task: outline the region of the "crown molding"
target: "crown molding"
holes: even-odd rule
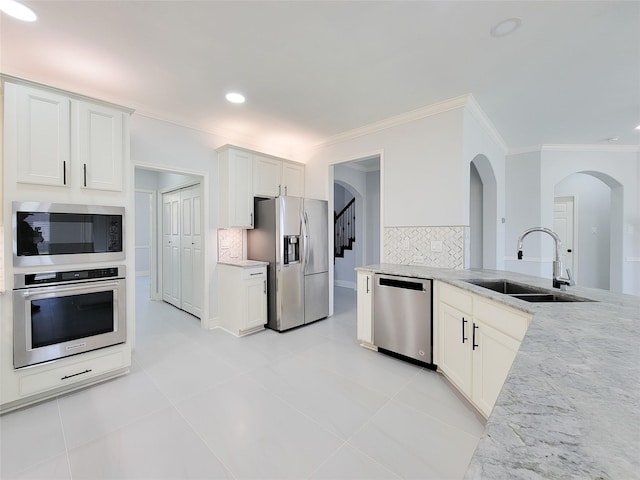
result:
[[[348,140],[356,138],[424,118],[464,107],[469,103],[470,94],[466,94],[454,98],[416,109],[376,122],[365,125],[327,138],[311,147],[315,148],[328,146]]]
[[[468,94],[468,98],[467,107],[469,111],[473,116],[484,128],[492,138],[500,147],[505,155],[506,155],[509,149],[506,143],[494,125],[475,99],[472,94]]]
[[[507,156],[523,154],[527,153],[540,152],[542,151],[543,145],[538,145],[536,146],[532,146],[524,147],[509,149],[507,153]]]
[[[640,152],[640,145],[622,145],[582,144],[577,144],[555,145],[550,144],[548,145],[542,145],[541,151],[577,152]]]

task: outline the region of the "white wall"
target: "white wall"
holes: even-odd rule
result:
[[[144,168],[171,171],[178,171],[188,174],[203,176],[203,193],[205,198],[204,225],[207,237],[204,249],[205,265],[204,291],[208,293],[203,303],[203,327],[213,325],[217,312],[217,296],[216,273],[217,251],[217,157],[215,149],[229,142],[224,138],[140,115],[134,114],[131,120],[131,158],[134,165]]]
[[[465,225],[467,220],[468,198],[468,178],[464,179],[465,173],[462,157],[462,138],[463,108],[457,108],[401,124],[351,137],[301,153],[294,159],[306,164],[306,188],[307,196],[326,199],[333,186],[329,186],[328,164],[370,157],[372,153],[383,152],[381,193],[383,201],[382,214],[384,226]]]
[[[637,193],[640,188],[640,154],[637,147],[579,146],[545,146],[541,150],[509,156],[506,165],[506,203],[505,268],[546,278],[551,278],[551,265],[553,258],[553,242],[540,234],[532,234],[525,240],[524,251],[526,261],[515,260],[517,237],[524,229],[534,226],[553,227],[553,207],[555,186],[569,175],[582,172],[594,175],[613,186],[611,200],[612,210],[621,212],[611,217],[611,273],[610,288],[614,291],[640,295],[640,200]]]
[[[365,200],[366,219],[365,232],[365,237],[367,241],[365,255],[365,264],[376,264],[380,262],[380,190],[380,171],[366,172],[366,190],[367,192]]]
[[[482,181],[475,165],[472,163],[470,167],[470,239],[471,243],[470,248],[471,261],[470,268],[483,268],[483,186]]]
[[[574,273],[577,284],[594,288],[609,289],[610,285],[610,225],[611,189],[602,181],[590,175],[584,174],[572,174],[556,185],[554,192],[556,196],[575,195],[575,206],[577,221],[577,230],[574,234],[574,257],[578,262]]]
[[[470,225],[469,197],[470,193],[470,163],[474,162],[483,184],[482,193],[483,197],[482,206],[483,227],[482,238],[482,264],[483,268],[504,269],[503,253],[504,247],[505,226],[501,220],[505,215],[505,157],[507,148],[499,134],[471,96],[464,112],[464,137],[463,154],[465,173],[465,185],[467,212],[467,216],[463,225]]]

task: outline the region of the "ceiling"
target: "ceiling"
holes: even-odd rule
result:
[[[24,23],[0,14],[0,71],[135,108],[139,113],[257,144],[285,146],[293,151],[356,128],[470,92],[512,150],[548,144],[608,144],[607,138],[620,137],[614,144],[640,144],[640,100],[640,2],[594,1],[467,2],[449,1],[259,1],[28,1],[24,1],[40,16],[36,23]],[[520,17],[523,25],[512,34],[497,38],[490,35],[491,27],[509,17]],[[223,96],[230,90],[241,91],[248,100],[240,106],[227,103]]]

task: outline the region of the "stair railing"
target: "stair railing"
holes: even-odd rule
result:
[[[355,241],[355,197],[337,214],[335,214],[334,227],[334,257],[344,257],[344,251],[352,249],[353,242]]]

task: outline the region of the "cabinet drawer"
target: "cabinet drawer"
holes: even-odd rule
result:
[[[444,302],[469,315],[473,312],[473,298],[472,294],[466,292],[442,282],[439,282],[438,289],[438,301]]]
[[[242,273],[242,279],[257,279],[261,278],[266,277],[266,267],[259,266],[261,267],[243,268]]]
[[[474,318],[517,340],[522,340],[526,332],[531,317],[521,312],[513,310],[508,307],[476,298],[474,309]]]
[[[109,372],[125,366],[124,352],[119,352],[115,352],[71,365],[25,376],[20,379],[20,396],[30,395],[64,386]]]

